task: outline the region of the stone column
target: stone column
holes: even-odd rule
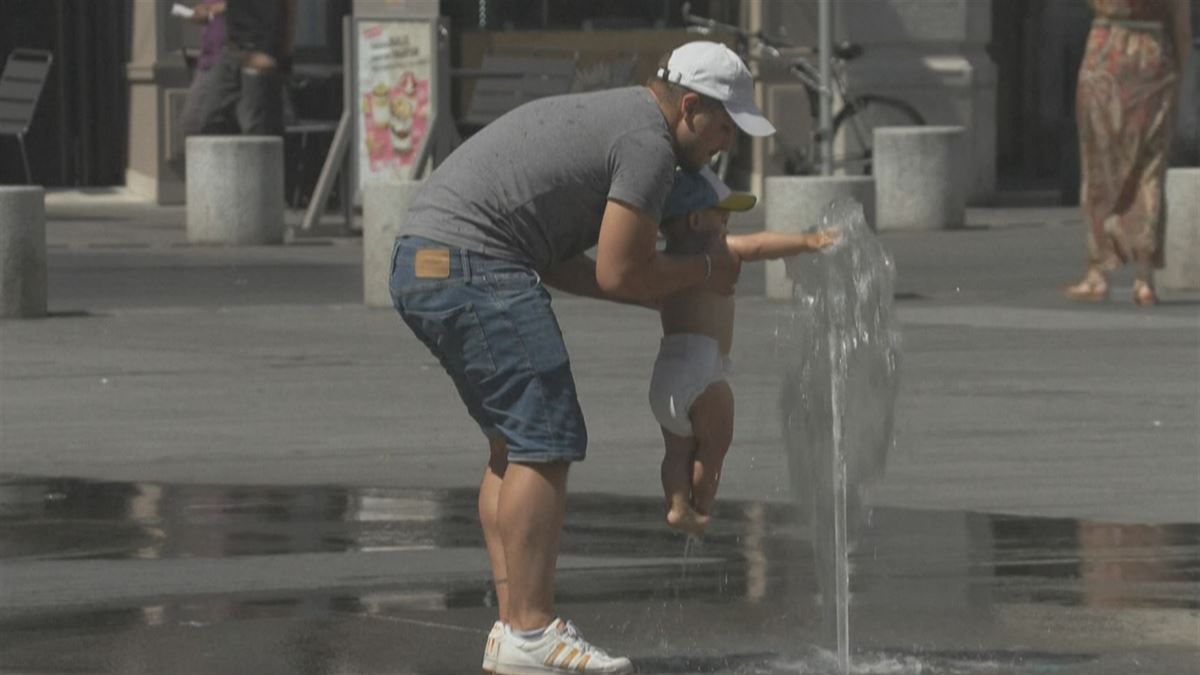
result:
[[[964,130],[960,127],[922,126],[879,128],[874,131],[874,168],[879,230],[902,229],[911,230],[960,228],[965,224],[966,187],[969,171],[964,150]]]
[[[277,244],[282,242],[284,229],[284,202],[283,147],[282,139],[274,136],[195,136],[187,139],[187,236],[189,242],[205,244]]]
[[[39,186],[0,186],[0,318],[33,318],[45,316],[47,309],[47,283],[44,190]]]
[[[868,224],[874,227],[876,216],[876,198],[875,181],[869,177],[775,176],[765,180],[765,207],[766,229],[786,233],[801,233],[817,224],[825,207],[839,197],[850,197],[862,204]],[[794,283],[787,275],[784,261],[779,260],[766,261],[766,297],[776,300],[791,300]]]
[[[1200,168],[1175,168],[1168,170],[1166,181],[1166,217],[1164,240],[1164,268],[1155,274],[1155,284],[1164,289],[1171,289],[1200,291]]]
[[[421,185],[421,181],[400,181],[389,183],[368,183],[363,189],[363,248],[364,304],[369,307],[392,307],[389,285],[393,246],[398,229],[405,219],[409,205]]]

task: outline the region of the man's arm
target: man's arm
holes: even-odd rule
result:
[[[546,285],[571,294],[580,296],[642,306],[657,309],[657,305],[652,302],[638,302],[608,295],[599,286],[596,276],[596,261],[584,254],[565,260],[542,272],[540,276]]]
[[[609,200],[602,221],[597,248],[596,282],[604,297],[619,298],[637,303],[664,297],[682,289],[703,284],[726,295],[732,294],[740,269],[740,261],[719,241],[704,255],[675,255],[656,251],[657,225],[648,215],[636,208],[615,200]]]
[[[818,251],[834,243],[840,236],[836,230],[826,230],[808,234],[790,234],[766,231],[745,235],[730,235],[726,237],[728,248],[743,261],[774,260],[802,253]]]

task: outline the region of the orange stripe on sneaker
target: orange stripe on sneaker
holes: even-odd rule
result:
[[[588,654],[583,656],[583,657],[577,665],[576,668],[579,672],[584,672],[586,666],[590,659],[590,654]]]
[[[571,663],[574,659],[579,653],[578,649],[572,648],[570,652],[565,656],[560,665],[565,668],[570,666]]]
[[[555,665],[554,661],[558,654],[565,648],[565,644],[559,643],[551,652],[544,661],[544,665],[551,666]]]

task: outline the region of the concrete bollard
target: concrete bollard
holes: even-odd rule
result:
[[[421,181],[399,181],[387,183],[369,183],[363,187],[363,270],[364,302],[367,307],[393,307],[389,286],[393,247],[397,232],[407,213],[408,207],[421,185]]]
[[[850,197],[862,204],[868,223],[874,226],[876,214],[876,195],[874,178],[859,176],[775,176],[765,180],[765,226],[767,230],[785,233],[799,233],[818,223],[821,213],[829,203],[840,197]],[[793,282],[787,275],[784,261],[775,260],[765,262],[766,298],[778,300],[791,300],[793,293]]]
[[[1200,168],[1174,168],[1167,171],[1165,193],[1164,267],[1155,274],[1155,285],[1161,288],[1183,290],[1200,290]]]
[[[924,230],[957,228],[964,226],[967,185],[970,168],[967,161],[965,129],[957,126],[925,126],[921,127],[883,127],[874,129],[873,146],[873,172],[875,177],[878,230]]]
[[[36,318],[47,314],[47,280],[44,190],[41,186],[0,186],[0,318]]]
[[[204,244],[254,245],[282,243],[284,231],[284,176],[282,139],[274,136],[192,136],[186,140],[186,163],[187,185],[186,230],[189,243]]]

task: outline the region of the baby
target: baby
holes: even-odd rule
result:
[[[706,528],[718,485],[722,463],[733,437],[734,400],[728,381],[734,314],[734,298],[694,287],[669,296],[662,301],[661,320],[664,334],[651,380],[649,396],[651,409],[661,426],[665,445],[661,479],[667,503],[667,525],[693,536],[701,536]],[[729,212],[750,210],[758,200],[751,194],[734,193],[707,167],[696,173],[677,171],[675,184],[666,204],[660,228],[669,253],[702,254],[714,237],[724,237],[731,252],[743,261],[777,259],[805,252],[817,251],[834,243],[840,234],[832,230],[803,235],[763,232],[744,235],[728,235]]]

